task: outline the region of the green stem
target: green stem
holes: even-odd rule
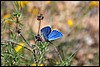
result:
[[[20,35],[23,39],[28,45],[31,49],[32,48],[29,44],[25,39],[21,33],[20,34]]]
[[[61,56],[58,50],[55,45],[53,45],[60,59],[60,61],[63,61]]]
[[[33,50],[33,52],[34,60],[37,66],[37,61],[36,63],[37,59],[35,54],[35,50]]]
[[[70,61],[71,63],[71,61],[73,57],[71,56],[75,56],[75,53],[81,48],[78,48],[75,52],[71,54],[71,55],[66,61],[68,60],[69,61],[64,64],[66,65],[69,64]],[[66,63],[67,63],[67,64],[66,64]]]

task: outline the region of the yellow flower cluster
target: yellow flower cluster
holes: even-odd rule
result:
[[[27,2],[29,1],[18,1],[18,6],[22,8],[29,3]]]
[[[97,8],[98,4],[99,6],[98,1],[92,1],[89,3],[89,7],[92,7],[96,6]]]
[[[72,20],[67,20],[67,23],[69,27],[72,27],[73,23]]]
[[[15,51],[17,52],[25,45],[23,44],[25,43],[21,42],[15,47]]]
[[[36,64],[34,63],[30,66],[36,66]],[[42,64],[37,65],[40,66],[44,66],[44,64],[40,63]]]

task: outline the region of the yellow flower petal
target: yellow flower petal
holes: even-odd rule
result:
[[[34,15],[35,16],[39,14],[39,8],[35,7],[34,7],[32,12]]]
[[[36,64],[34,63],[30,66],[36,66]]]
[[[29,1],[18,1],[18,5],[21,9],[22,8],[29,3],[27,2]]]
[[[23,8],[25,6],[24,2],[21,1],[21,7]]]
[[[21,7],[21,1],[18,1],[18,6]]]
[[[40,63],[42,64],[37,65],[40,66],[44,66],[44,64]]]
[[[46,1],[46,4],[50,4],[52,2],[50,1]]]
[[[6,16],[5,14],[3,18],[5,23],[11,25],[13,23],[9,20],[7,19],[10,18],[11,15],[10,14],[6,14]]]
[[[59,63],[57,60],[56,62],[57,66]]]
[[[17,52],[25,45],[23,44],[25,43],[21,42],[15,47],[15,51]]]
[[[38,15],[40,10],[39,7],[34,6],[34,7],[27,8],[29,9],[27,10],[35,16],[37,16]]]
[[[98,1],[92,1],[89,3],[89,7],[99,6],[98,5]]]
[[[69,27],[72,27],[73,24],[72,20],[68,20],[67,23]]]
[[[28,3],[28,1],[24,1],[25,5],[29,4]]]
[[[3,19],[6,19],[10,17],[10,14],[5,14],[7,15],[4,15]]]

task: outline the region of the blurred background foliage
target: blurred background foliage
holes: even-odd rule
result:
[[[53,28],[51,29],[56,29],[62,32],[63,36],[63,37],[57,40],[53,41],[53,42],[58,48],[61,53],[63,53],[62,56],[70,56],[76,49],[80,48],[75,55],[71,63],[72,66],[98,66],[99,64],[99,2],[97,1],[19,1],[18,4],[20,6],[22,14],[22,18],[20,20],[21,24],[23,24],[22,33],[27,40],[28,40],[30,44],[35,44],[34,37],[32,34],[37,34],[38,26],[37,15],[39,15],[39,13],[42,13],[44,17],[44,20],[42,21],[41,28],[45,26],[49,25]],[[11,28],[12,31],[15,31],[15,18],[12,18],[11,16],[15,9],[15,5],[12,2],[14,1],[1,1],[1,42],[5,40],[10,40],[9,37],[9,29],[7,28]],[[49,51],[51,52],[46,53],[45,57],[48,59],[52,59],[56,57],[57,57],[53,48],[49,45]],[[25,51],[22,51],[25,56],[24,58],[30,58],[30,54],[31,55],[27,50],[23,50]],[[8,48],[1,46],[1,53],[6,52],[6,51],[10,52]],[[4,59],[1,54],[1,65],[4,65],[5,61],[10,59],[8,59],[4,60]],[[53,65],[52,62],[48,62],[52,60],[47,60],[43,63],[45,64],[50,63],[48,64]],[[19,63],[24,61],[17,59],[16,60],[16,61],[20,61]],[[23,63],[19,65],[23,65],[26,63]],[[27,64],[33,62],[27,62]],[[40,64],[41,66],[44,64]],[[21,53],[18,54],[22,55]],[[56,63],[58,63],[57,60]],[[13,61],[12,65],[14,63]],[[35,64],[32,65],[35,66]],[[20,38],[19,36],[19,38],[18,41]],[[23,44],[22,42],[21,44]],[[12,51],[14,51],[13,49]],[[15,54],[14,56],[16,56]],[[7,26],[4,26],[5,25]]]

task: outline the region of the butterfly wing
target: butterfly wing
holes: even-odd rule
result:
[[[62,37],[63,36],[62,33],[56,30],[54,30],[49,34],[47,39],[50,41],[50,40],[54,40]]]
[[[41,32],[45,39],[47,39],[47,38],[51,31],[51,28],[48,26],[47,26],[43,28],[42,27]]]

